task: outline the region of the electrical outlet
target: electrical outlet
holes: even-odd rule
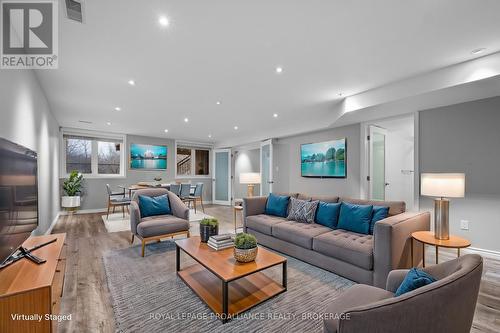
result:
[[[460,229],[463,230],[469,230],[469,221],[467,220],[461,220],[460,223]]]

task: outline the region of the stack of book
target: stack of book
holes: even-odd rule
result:
[[[233,239],[231,234],[221,234],[223,235],[219,235],[211,236],[208,241],[207,245],[216,250],[221,250],[227,248],[233,247],[234,245]]]

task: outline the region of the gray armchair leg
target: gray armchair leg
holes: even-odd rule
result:
[[[134,239],[135,235],[133,233],[131,239],[131,245],[134,241]]]

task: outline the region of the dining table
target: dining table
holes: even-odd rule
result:
[[[170,183],[166,184],[150,183],[144,182],[140,182],[140,183],[129,185],[118,185],[118,187],[123,189],[124,191],[128,191],[129,197],[132,198],[132,194],[133,192],[141,189],[154,188],[164,188],[168,190],[170,190]],[[192,184],[191,186],[190,195],[194,194],[194,191],[196,187],[197,186]]]

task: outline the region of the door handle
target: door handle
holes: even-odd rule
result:
[[[390,185],[390,183],[386,183],[383,185],[388,186]]]

